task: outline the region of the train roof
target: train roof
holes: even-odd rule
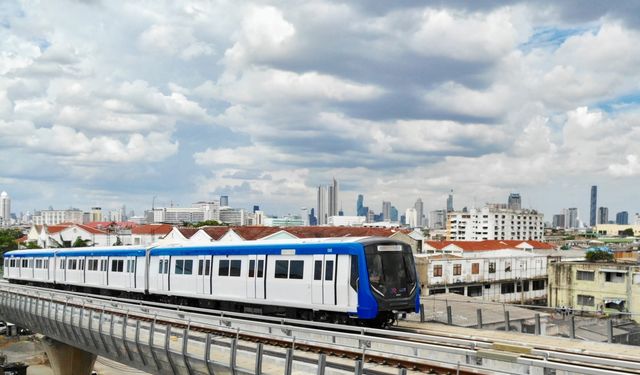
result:
[[[9,251],[5,253],[3,257],[44,257],[63,256],[67,257],[76,256],[144,256],[146,249],[142,246],[114,246],[110,247],[93,247],[71,248],[59,248]]]

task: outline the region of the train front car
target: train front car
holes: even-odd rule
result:
[[[367,269],[366,274],[371,293],[377,303],[378,316],[369,323],[375,326],[382,326],[393,323],[400,314],[406,313],[419,312],[420,304],[420,290],[417,281],[414,258],[410,246],[400,242],[380,240],[363,243]]]

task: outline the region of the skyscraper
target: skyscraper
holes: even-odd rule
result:
[[[569,208],[569,209],[565,211],[565,228],[578,228],[578,209],[576,208]]]
[[[623,225],[627,225],[629,224],[628,219],[628,213],[627,211],[623,211],[616,214],[616,224]]]
[[[328,216],[338,216],[339,212],[338,209],[339,189],[337,180],[334,177],[332,183],[328,188],[328,211],[327,209]]]
[[[449,195],[448,194],[447,203],[447,212],[451,212],[454,211],[453,204],[453,189],[451,189],[451,191]]]
[[[406,210],[405,217],[406,223],[410,228],[414,228],[418,226],[417,223],[417,210],[414,208],[409,208]]]
[[[393,222],[398,222],[398,210],[395,206],[391,206],[390,211],[390,221]]]
[[[220,196],[220,206],[223,207],[228,207],[229,205],[229,197],[225,195],[221,195],[223,196]]]
[[[608,208],[606,207],[599,207],[598,210],[597,220],[597,224],[607,224],[608,222]]]
[[[423,227],[424,225],[423,221],[424,213],[424,206],[423,201],[419,197],[415,202],[414,206],[416,213],[415,212],[416,218],[415,227]]]
[[[383,201],[382,206],[382,211],[383,221],[391,221],[391,202],[387,201]]]
[[[590,226],[592,227],[596,225],[597,215],[597,186],[595,185],[591,187],[590,213]]]
[[[359,194],[357,199],[356,208],[356,216],[365,216],[365,214],[363,210],[364,207],[363,202],[364,199],[362,194]]]
[[[11,222],[11,201],[9,196],[7,192],[3,191],[0,195],[0,225],[5,226],[9,226]]]
[[[521,210],[522,206],[521,205],[521,197],[519,193],[512,193],[509,195],[508,202],[508,208],[512,210]]]
[[[328,217],[328,191],[327,186],[319,185],[317,193],[317,225],[326,225]]]

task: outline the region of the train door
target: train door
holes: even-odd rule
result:
[[[158,264],[157,268],[149,271],[157,275],[156,281],[158,282],[156,286],[158,290],[164,291],[168,290],[169,286],[169,256],[158,256]]]
[[[210,294],[209,288],[210,286],[210,277],[211,261],[211,257],[203,255],[199,255],[197,258],[197,273],[196,290],[197,294]]]
[[[336,300],[335,297],[335,285],[336,255],[332,254],[326,255],[313,255],[313,271],[314,273],[312,283],[312,303],[318,305],[334,305]]]
[[[135,279],[136,271],[136,257],[130,256],[126,258],[127,274],[126,272],[127,278],[126,284],[130,289],[134,289],[136,285]]]
[[[255,294],[255,299],[265,299],[265,291],[266,269],[266,255],[256,255],[256,263]]]
[[[248,257],[249,265],[247,278],[246,289],[246,293],[247,299],[256,299],[257,274],[256,270],[257,264],[257,255],[249,255]]]

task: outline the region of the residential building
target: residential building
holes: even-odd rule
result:
[[[78,209],[72,208],[67,210],[48,210],[36,211],[32,217],[32,221],[34,225],[57,225],[63,223],[68,223],[83,224],[84,220],[84,212]]]
[[[103,216],[101,207],[91,207],[90,214],[90,221],[93,222],[99,222],[103,221]]]
[[[597,224],[597,185],[596,187],[595,185],[591,187],[590,206],[590,226],[593,227]]]
[[[616,224],[621,225],[628,225],[629,223],[629,216],[627,211],[623,211],[616,214]]]
[[[201,207],[167,207],[163,208],[155,208],[153,211],[153,223],[181,224],[184,223],[195,223],[204,221],[204,209]]]
[[[426,223],[424,223],[424,206],[423,202],[421,198],[418,198],[415,203],[414,206],[416,218],[416,223],[414,227],[422,227],[426,226]]]
[[[634,236],[640,236],[640,224],[629,225],[607,224],[597,224],[594,230],[597,234],[601,235],[610,236],[617,236],[622,235],[622,232],[630,228],[633,229]]]
[[[89,226],[81,224],[64,224],[60,225],[33,225],[27,235],[26,242],[34,243],[43,248],[71,248],[78,239],[84,241],[87,246],[112,246],[118,243],[119,236],[114,233]],[[131,244],[121,240],[120,244]]]
[[[254,214],[253,225],[256,226],[264,226],[265,224],[265,215],[263,211],[259,210],[255,211],[254,210],[253,216]],[[309,220],[307,217],[307,221]]]
[[[629,317],[640,322],[640,284],[638,276],[640,272],[640,267],[635,264],[591,262],[556,262],[549,265],[549,293],[548,304],[552,307],[567,307],[576,310],[597,313],[630,313]]]
[[[0,226],[9,226],[11,223],[11,199],[6,191],[2,191],[0,194]]]
[[[159,241],[161,239],[168,235],[172,230],[173,226],[169,224],[149,224],[145,225],[134,226],[131,230],[131,240],[133,245],[140,245],[147,246]]]
[[[328,213],[328,190],[327,186],[319,185],[317,192],[317,225],[327,225]]]
[[[579,227],[578,210],[577,208],[570,208],[566,210],[564,210],[565,214],[565,228],[569,228],[574,229]]]
[[[447,240],[467,241],[490,240],[542,240],[544,235],[543,218],[543,214],[533,210],[510,210],[498,205],[488,205],[480,209],[472,209],[467,212],[452,212],[448,213],[447,227]]]
[[[511,193],[508,198],[508,209],[515,210],[520,210],[522,207],[521,201],[521,197],[519,193]]]
[[[429,226],[431,229],[442,230],[446,228],[447,218],[447,212],[444,210],[436,210],[430,212],[429,222]]]
[[[597,224],[608,224],[608,208],[606,207],[599,207],[598,210]]]
[[[448,196],[446,203],[446,211],[448,212],[452,212],[454,211],[453,204],[453,188]]]
[[[565,215],[563,214],[558,214],[553,216],[552,225],[553,228],[565,228]]]

